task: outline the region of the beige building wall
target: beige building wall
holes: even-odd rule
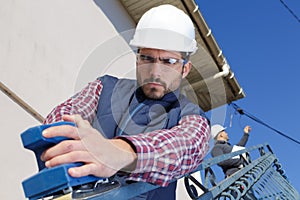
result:
[[[134,24],[123,8],[117,0],[109,1],[66,0],[62,1],[58,0],[45,1],[29,0],[16,0],[14,1],[0,1],[0,81],[45,117],[53,107],[73,94],[81,88],[88,82],[105,73],[129,77],[134,77],[134,62],[132,53],[122,38],[117,36],[119,32],[126,36],[131,34]],[[39,125],[39,122],[27,113],[7,96],[0,91],[0,110],[1,134],[0,157],[1,161],[0,182],[0,199],[20,200],[25,199],[21,183],[25,179],[37,172],[37,168],[35,158],[32,152],[23,148],[20,137],[21,132],[32,126]],[[185,192],[179,192],[179,199],[186,199]]]

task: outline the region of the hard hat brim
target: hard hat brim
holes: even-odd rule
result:
[[[192,54],[196,52],[197,48],[197,45],[195,40],[187,37],[183,35],[177,33],[173,31],[160,29],[144,28],[142,29],[137,29],[135,33],[134,38],[130,41],[130,45],[135,47],[142,48],[149,48],[181,52],[187,52]],[[165,35],[169,37],[161,37]]]

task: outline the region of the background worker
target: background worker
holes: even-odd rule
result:
[[[234,151],[241,150],[240,146],[241,147],[245,147],[249,137],[249,133],[251,132],[251,127],[249,126],[245,126],[243,135],[239,142],[235,145],[233,146],[227,141],[229,141],[229,137],[226,131],[225,132],[226,128],[218,124],[216,124],[211,127],[211,133],[212,137],[215,141],[213,149],[211,151],[211,155],[214,157],[230,153]],[[233,158],[219,162],[218,164],[222,169],[224,173],[226,178],[230,176],[242,168],[244,163],[244,159],[242,159],[239,155],[237,158]],[[254,192],[250,189],[243,198],[246,200],[255,200],[257,199],[254,194]],[[233,196],[236,196],[235,192],[231,192]]]
[[[44,123],[51,123],[62,120],[75,122],[77,127],[65,126],[53,127],[45,130],[44,137],[65,136],[75,139],[64,141],[45,151],[42,157],[48,167],[53,167],[57,165],[73,162],[84,162],[83,166],[70,168],[68,172],[73,177],[85,176],[90,174],[101,177],[108,177],[121,172],[125,176],[127,181],[142,181],[164,186],[142,196],[143,199],[164,199],[171,200],[175,199],[176,182],[170,182],[197,168],[209,149],[210,130],[209,123],[202,110],[180,93],[180,85],[183,79],[189,74],[192,64],[188,57],[197,50],[193,23],[190,18],[182,11],[172,5],[162,5],[151,9],[144,14],[137,25],[135,34],[129,45],[137,48],[136,61],[136,74],[137,80],[121,79],[107,75],[101,77],[90,83],[81,91],[52,110]]]
[[[211,133],[212,137],[215,141],[213,149],[211,151],[211,155],[214,157],[225,154],[231,153],[233,150],[234,146],[231,145],[228,141],[229,141],[229,137],[226,131],[225,132],[226,128],[218,124],[216,124],[211,127]],[[231,175],[240,169],[243,164],[243,159],[239,158],[233,158],[221,162],[217,164],[222,168],[222,169],[226,177],[230,176]],[[249,137],[249,133],[251,132],[251,127],[249,126],[245,126],[243,135],[239,142],[235,145],[238,146],[245,147]]]

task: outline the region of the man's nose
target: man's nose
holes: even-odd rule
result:
[[[150,74],[151,76],[157,78],[155,77],[160,77],[161,73],[161,64],[158,62],[160,61],[156,62],[155,62],[151,64],[150,69]]]

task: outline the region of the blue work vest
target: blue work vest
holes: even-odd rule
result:
[[[93,127],[102,133],[106,138],[113,138],[120,135],[133,135],[163,129],[169,129],[177,125],[182,116],[195,114],[205,116],[204,112],[199,107],[199,106],[192,103],[183,95],[179,94],[179,90],[167,94],[161,99],[157,100],[149,99],[145,97],[141,88],[137,88],[136,80],[124,79],[120,79],[107,75],[97,78],[102,81],[103,88],[98,103],[96,116],[93,122]],[[165,187],[161,187],[147,193],[147,200],[175,200],[176,181]]]

